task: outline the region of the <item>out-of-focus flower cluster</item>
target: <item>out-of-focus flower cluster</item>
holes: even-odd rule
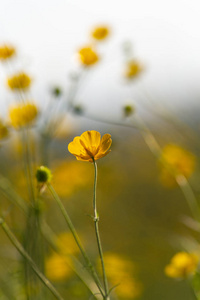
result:
[[[141,283],[136,280],[134,276],[135,268],[135,267],[132,261],[122,256],[115,253],[109,252],[108,252],[104,254],[105,265],[107,273],[108,278],[112,285],[115,286],[114,291],[120,299],[134,299],[141,295],[142,290],[142,286]]]
[[[0,60],[4,61],[12,57],[15,53],[16,52],[14,47],[7,45],[3,45],[1,46],[0,47]]]
[[[24,126],[29,125],[35,120],[38,114],[38,110],[35,104],[27,102],[25,103],[23,103],[11,106],[9,110],[9,113],[11,124],[14,128],[18,129]]]
[[[72,235],[68,232],[63,232],[58,235],[56,239],[55,243],[58,249],[57,253],[53,252],[46,258],[45,265],[46,273],[48,278],[54,281],[58,281],[63,280],[70,277],[73,273],[71,266],[73,264],[70,258],[70,255],[74,255],[78,253],[78,249],[77,245],[76,245]]]
[[[197,269],[199,262],[199,257],[196,253],[179,252],[172,257],[170,264],[165,267],[165,271],[166,275],[170,277],[175,278],[183,279],[188,277],[194,274],[197,270]]]
[[[186,177],[184,178],[189,178],[192,174],[194,172],[196,159],[194,155],[193,154],[177,145],[173,144],[169,144],[164,147],[161,154],[160,161],[162,162],[161,169],[160,179],[163,184],[168,187],[172,187],[176,185],[176,180],[175,178],[180,175],[182,175]]]
[[[14,91],[15,90],[25,90],[29,88],[31,84],[31,79],[26,73],[22,72],[20,72],[8,78],[7,83],[9,88]]]

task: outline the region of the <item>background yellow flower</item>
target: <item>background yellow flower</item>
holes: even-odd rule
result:
[[[53,170],[53,184],[60,197],[65,197],[69,196],[79,189],[87,186],[92,182],[93,176],[91,175],[93,175],[92,171],[87,164],[77,164],[76,161],[63,160],[56,163],[56,167]],[[84,175],[87,174],[87,176]]]
[[[125,70],[125,77],[129,79],[132,79],[138,76],[144,69],[142,65],[136,60],[132,60],[128,62],[127,62]]]
[[[120,300],[121,299],[134,299],[141,295],[142,291],[142,287],[141,283],[137,281],[134,277],[134,273],[135,267],[132,261],[126,258],[115,253],[109,252],[108,252],[104,254],[104,259],[106,271],[107,276],[110,283],[114,286],[116,285],[113,292],[116,293]]]
[[[28,89],[30,87],[31,83],[31,78],[26,74],[22,72],[23,73],[19,73],[13,76],[8,78],[7,81],[8,87],[12,90],[24,89]]]
[[[55,281],[59,281],[70,277],[73,272],[69,265],[68,265],[65,257],[56,253],[53,254],[46,258],[45,265],[46,276],[51,280]]]
[[[93,65],[99,61],[99,57],[97,53],[94,51],[92,47],[85,47],[81,49],[80,49],[78,53],[79,55],[80,61],[83,65],[88,66],[89,66]]]
[[[14,47],[7,45],[3,45],[5,46],[0,46],[0,60],[2,60],[3,61],[8,59],[12,57],[15,53],[16,52]]]
[[[35,104],[31,103],[27,103],[25,104],[21,104],[10,107],[9,111],[9,115],[12,126],[17,129],[23,126],[24,126],[28,125],[34,121],[38,114],[38,110]]]
[[[189,178],[192,174],[194,172],[196,160],[195,156],[193,154],[177,145],[173,144],[168,144],[163,148],[160,160],[163,161],[164,165],[161,165],[160,179],[163,184],[164,185],[168,187],[172,187],[176,185],[176,183],[175,176],[183,174],[186,178]]]
[[[199,262],[199,258],[196,254],[192,253],[182,252],[178,252],[180,253],[175,254],[171,260],[170,264],[165,267],[165,274],[170,277],[175,278],[185,278],[195,273],[196,270]]]
[[[105,26],[99,26],[95,28],[94,29],[91,34],[94,39],[98,40],[102,40],[106,38],[109,34],[109,28]]]

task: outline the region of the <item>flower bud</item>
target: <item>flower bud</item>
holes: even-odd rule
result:
[[[60,87],[55,87],[52,89],[52,93],[55,98],[57,98],[61,96],[62,95],[62,91]]]
[[[132,105],[126,105],[126,107],[125,105],[123,109],[125,117],[129,117],[130,116],[134,113],[135,109]]]
[[[49,168],[48,170],[48,168],[44,166],[41,166],[37,168],[36,175],[37,182],[41,184],[49,183],[50,182],[52,178],[52,174],[50,170]]]

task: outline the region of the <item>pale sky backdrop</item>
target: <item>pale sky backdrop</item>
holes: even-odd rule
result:
[[[81,47],[88,44],[89,38],[89,33],[93,27],[99,24],[106,24],[111,27],[112,34],[108,40],[98,47],[102,57],[102,62],[96,67],[92,71],[85,82],[79,95],[79,101],[89,105],[91,109],[97,109],[105,113],[105,104],[110,110],[135,97],[137,103],[134,85],[145,87],[161,101],[161,99],[170,105],[177,105],[185,109],[189,105],[199,108],[200,92],[200,4],[199,0],[103,0],[99,1],[91,0],[1,0],[0,11],[0,43],[8,42],[16,46],[19,55],[10,69],[15,70],[22,69],[30,73],[34,80],[31,96],[39,103],[44,103],[48,90],[51,85],[57,84],[67,88],[69,72],[77,67],[75,52]],[[122,79],[123,65],[122,45],[127,41],[131,41],[134,55],[145,65],[145,71],[138,81],[130,87]],[[9,71],[8,67],[0,65],[0,78],[1,82],[0,97],[8,103],[12,101],[13,95],[5,88],[5,76]]]

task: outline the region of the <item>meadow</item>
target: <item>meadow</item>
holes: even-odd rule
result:
[[[31,89],[34,82],[25,69],[16,71],[17,49],[11,44],[0,44],[0,62],[5,74],[5,81],[0,84],[5,85],[13,100],[1,115],[0,126],[0,230],[0,300],[85,299],[126,300],[132,299],[157,300],[179,299],[184,300],[200,299],[199,248],[200,215],[199,196],[199,128],[195,128],[167,108],[162,101],[158,102],[145,90],[142,104],[147,113],[137,108],[137,104],[131,99],[125,103],[123,98],[115,118],[97,111],[93,115],[87,105],[81,102],[81,88],[85,81],[90,80],[89,75],[103,59],[98,53],[98,46],[111,36],[108,26],[94,27],[90,34],[90,42],[76,53],[78,64],[77,71],[70,74],[67,92],[62,86],[52,86],[48,92],[48,101],[42,106],[32,99]],[[129,89],[146,73],[145,66],[133,55],[131,46],[127,44],[124,48],[123,67],[120,75]]]

